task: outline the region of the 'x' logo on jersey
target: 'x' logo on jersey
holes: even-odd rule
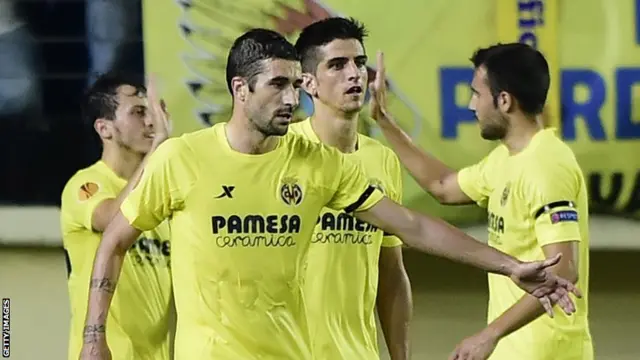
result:
[[[233,198],[232,193],[235,188],[235,186],[224,186],[223,184],[222,188],[223,192],[219,195],[215,197],[217,199],[226,197]]]

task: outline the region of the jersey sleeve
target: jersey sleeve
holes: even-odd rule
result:
[[[482,207],[486,207],[488,203],[488,199],[491,192],[489,177],[490,171],[490,158],[493,153],[491,153],[479,162],[475,164],[460,170],[457,175],[457,181],[462,191],[472,200]]]
[[[108,184],[108,180],[104,175],[97,171],[92,171],[89,169],[74,175],[68,182],[63,191],[61,202],[61,212],[63,221],[72,222],[77,226],[91,230],[93,229],[92,222],[93,213],[100,203],[108,199],[112,199],[116,198],[118,194],[113,192],[111,187]]]
[[[561,242],[581,240],[579,217],[585,214],[579,214],[576,202],[580,187],[580,181],[579,170],[574,167],[549,164],[541,164],[537,166],[531,166],[525,178],[525,187],[523,192],[526,200],[529,205],[530,216],[534,219],[535,233],[540,246]]]
[[[347,213],[351,213],[368,210],[385,197],[382,192],[370,184],[366,176],[363,168],[347,158],[336,150],[331,150],[329,158],[334,166],[329,166],[324,169],[335,169],[335,173],[327,174],[332,181],[332,185],[331,189],[333,193],[329,202],[326,206],[338,211],[343,210]]]
[[[392,152],[389,157],[389,162],[388,171],[393,180],[393,187],[389,189],[387,195],[396,202],[401,204],[403,199],[403,186],[402,171],[398,157]],[[402,245],[402,241],[396,236],[385,232],[381,245],[384,247],[393,247]]]
[[[146,231],[155,228],[164,220],[170,217],[174,212],[182,209],[186,197],[193,185],[195,179],[193,167],[190,165],[195,157],[189,153],[188,148],[180,138],[166,140],[150,157],[139,182],[123,202],[121,209],[122,213],[132,226],[142,231]]]

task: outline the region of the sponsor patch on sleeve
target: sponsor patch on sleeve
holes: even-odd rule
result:
[[[99,186],[95,183],[91,182],[87,182],[81,186],[80,187],[78,191],[78,197],[80,201],[85,201],[89,199],[98,192],[99,188]]]
[[[552,213],[550,216],[552,225],[553,224],[570,221],[577,222],[578,220],[578,214],[576,210],[561,210],[563,211],[559,211]]]

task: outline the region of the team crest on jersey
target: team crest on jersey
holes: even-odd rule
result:
[[[507,182],[501,196],[500,205],[503,206],[506,204],[510,193],[510,184],[511,183]]]
[[[373,178],[369,180],[370,186],[371,186],[377,189],[383,193],[384,194],[386,194],[382,181],[381,181],[378,179]]]
[[[85,201],[89,199],[98,192],[99,188],[98,184],[91,182],[87,182],[80,186],[78,190],[78,199],[81,201]]]
[[[280,192],[280,196],[283,202],[288,205],[293,206],[297,206],[302,202],[303,196],[303,191],[296,178],[283,178]]]

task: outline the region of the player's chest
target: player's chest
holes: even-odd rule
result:
[[[490,244],[510,253],[516,253],[521,249],[530,247],[533,236],[533,223],[529,214],[529,206],[521,183],[519,173],[505,172],[503,177],[499,177],[492,185],[492,190],[489,197],[487,217],[487,224]]]
[[[286,212],[293,211],[299,211],[322,204],[327,195],[322,185],[325,178],[318,171],[305,166],[296,166],[276,164],[249,165],[234,164],[219,171],[204,173],[197,179],[193,194],[188,201],[200,208],[204,208],[217,212],[235,212],[242,210]]]

